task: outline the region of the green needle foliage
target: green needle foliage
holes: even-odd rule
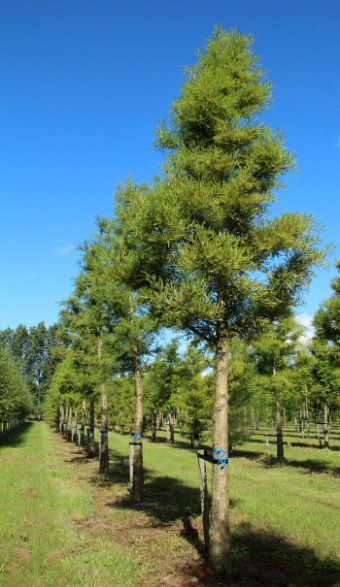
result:
[[[18,367],[11,357],[4,345],[0,344],[0,433],[2,430],[2,425],[6,422],[10,425],[18,424],[24,420],[25,416],[31,413],[33,409],[33,403],[32,398],[27,386],[20,374]]]
[[[292,364],[295,360],[301,347],[299,340],[302,334],[302,328],[297,323],[291,314],[273,322],[253,343],[257,360],[257,366],[260,373],[264,376],[266,381],[265,386],[273,395],[275,406],[275,416],[277,440],[277,459],[281,464],[284,460],[283,431],[283,421],[281,407],[282,394],[293,386],[292,369]]]
[[[317,312],[314,319],[314,324],[316,333],[311,345],[312,357],[312,364],[311,369],[313,381],[312,386],[312,393],[318,405],[323,405],[324,409],[324,416],[323,421],[325,428],[325,446],[329,446],[327,437],[329,430],[330,410],[339,407],[340,399],[340,395],[339,391],[340,387],[340,278],[338,277],[333,280],[332,285],[333,294],[329,299],[325,301]],[[340,262],[338,262],[337,267],[340,271]]]
[[[284,312],[287,307],[300,299],[301,290],[311,278],[313,267],[323,258],[318,246],[317,226],[311,217],[294,213],[272,218],[269,207],[275,200],[275,192],[281,185],[281,177],[294,166],[292,157],[285,148],[281,135],[265,126],[258,116],[270,104],[271,88],[252,50],[252,38],[233,31],[226,33],[218,28],[200,56],[197,64],[187,70],[186,79],[179,97],[172,106],[169,124],[161,127],[158,134],[159,146],[169,152],[164,167],[164,176],[155,185],[151,194],[146,191],[131,193],[128,208],[124,215],[125,233],[132,243],[139,243],[134,250],[146,252],[153,262],[145,265],[141,275],[152,289],[148,299],[169,324],[178,326],[206,341],[215,354],[216,362],[213,445],[215,449],[228,451],[228,345],[233,336],[250,334]],[[228,508],[228,467],[213,466],[210,554],[210,564],[216,569],[228,567],[229,553]],[[155,259],[161,261],[156,268]]]

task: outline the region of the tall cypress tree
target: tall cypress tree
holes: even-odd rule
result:
[[[271,89],[252,49],[252,39],[235,31],[227,33],[217,29],[196,64],[187,70],[186,79],[178,99],[174,102],[168,127],[164,124],[158,133],[159,145],[169,151],[162,178],[156,182],[152,193],[138,193],[129,199],[130,210],[125,214],[126,236],[137,246],[144,261],[143,274],[153,293],[148,296],[155,310],[163,314],[171,325],[177,325],[207,342],[215,354],[215,392],[213,414],[213,449],[217,458],[213,470],[210,544],[209,557],[211,566],[216,569],[228,568],[230,540],[229,531],[228,466],[224,466],[228,448],[228,347],[233,336],[248,335],[269,320],[278,316],[298,300],[301,289],[309,280],[313,265],[321,258],[313,218],[295,213],[282,215],[274,219],[269,214],[270,205],[275,201],[274,191],[280,186],[280,177],[292,167],[293,161],[284,145],[280,134],[269,129],[259,119],[260,112],[270,103]]]

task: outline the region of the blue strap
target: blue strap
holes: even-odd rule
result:
[[[219,456],[213,456],[214,462],[220,466],[223,471],[224,468],[229,460],[227,457],[228,454],[226,450],[220,449],[212,449],[212,453],[214,453]]]
[[[108,436],[108,430],[104,429],[100,429],[100,435],[103,436]]]
[[[143,439],[142,438],[142,434],[139,432],[135,432],[132,438],[133,441],[135,441],[139,438]]]

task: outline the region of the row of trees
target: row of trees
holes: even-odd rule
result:
[[[233,430],[229,410],[230,390],[241,407],[250,392],[256,365],[275,395],[278,433],[280,439],[280,389],[284,387],[284,372],[297,339],[291,327],[292,308],[300,301],[301,291],[310,280],[315,266],[323,260],[316,225],[311,217],[295,213],[273,216],[272,208],[283,175],[293,166],[293,160],[284,145],[280,133],[269,129],[261,119],[261,112],[271,101],[271,88],[252,50],[252,39],[235,32],[216,30],[196,64],[188,70],[179,98],[173,104],[168,121],[158,129],[158,144],[166,153],[162,171],[151,186],[128,183],[116,193],[114,219],[99,219],[97,234],[84,246],[81,269],[72,295],[64,304],[60,320],[60,362],[53,379],[47,403],[47,412],[55,411],[64,426],[65,412],[70,419],[70,404],[85,400],[90,412],[90,435],[93,434],[95,402],[100,404],[100,472],[106,472],[108,465],[108,397],[112,392],[112,410],[120,406],[131,417],[132,388],[135,403],[133,474],[132,495],[137,500],[143,496],[143,451],[141,439],[146,411],[154,425],[156,415],[167,411],[170,436],[173,416],[190,418],[193,438],[210,422],[213,470],[210,525],[209,560],[212,567],[219,570],[228,566],[230,548],[227,455]],[[194,343],[180,361],[172,345],[145,368],[157,347],[162,328],[178,329]],[[166,400],[158,395],[159,388],[167,389]],[[146,390],[146,404],[143,400],[143,385]]]
[[[56,342],[56,337],[57,325],[46,327],[43,321],[37,325],[29,328],[21,324],[16,329],[6,328],[0,332],[0,343],[5,346],[10,356],[15,362],[29,390],[33,400],[33,411],[36,417],[42,416],[42,408],[43,402],[51,381],[58,359],[58,354],[53,352]]]
[[[20,374],[18,367],[3,344],[0,343],[0,433],[8,430],[18,425],[24,420],[26,416],[32,412],[33,407],[32,398],[28,388]]]

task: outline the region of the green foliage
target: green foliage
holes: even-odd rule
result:
[[[285,214],[273,219],[268,214],[281,178],[292,166],[292,157],[287,151],[279,134],[272,131],[259,121],[259,115],[270,99],[270,85],[264,80],[263,71],[251,49],[252,39],[233,31],[228,34],[218,29],[200,56],[198,63],[189,69],[180,96],[173,104],[169,129],[162,127],[159,133],[160,146],[170,151],[165,164],[165,176],[154,184],[153,193],[130,190],[130,198],[125,201],[122,230],[134,242],[139,242],[134,254],[145,252],[153,259],[163,258],[161,263],[139,266],[139,276],[152,288],[146,294],[147,299],[169,324],[180,327],[215,345],[218,324],[223,324],[231,336],[249,333],[281,313],[290,305],[299,301],[302,289],[310,279],[313,268],[323,257],[318,245],[318,230],[311,217],[297,214]]]
[[[34,401],[34,411],[38,416],[41,412],[41,407],[48,389],[55,369],[59,359],[58,354],[54,352],[58,327],[54,324],[47,329],[43,321],[38,324],[28,329],[23,325],[19,325],[15,330],[9,329],[0,332],[0,338],[8,349],[11,355],[18,365],[23,378],[28,386]]]
[[[0,420],[3,421],[5,420],[10,422],[21,421],[32,411],[33,407],[32,399],[28,389],[23,379],[20,374],[18,367],[10,356],[8,350],[0,343]]]
[[[312,356],[313,358],[311,367],[312,379],[312,392],[314,400],[319,406],[322,402],[330,407],[336,408],[340,406],[340,297],[340,278],[338,277],[333,280],[332,285],[333,295],[323,303],[317,312],[314,319],[314,324],[316,333],[311,346]],[[340,264],[338,261],[336,269],[340,270]]]

